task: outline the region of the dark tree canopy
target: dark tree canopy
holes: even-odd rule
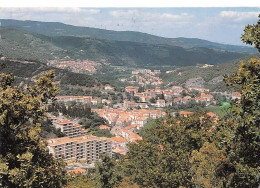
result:
[[[45,111],[45,106],[49,100],[54,98],[58,91],[58,88],[53,84],[54,72],[50,71],[38,79],[34,85],[25,90],[12,85],[14,81],[14,76],[9,74],[2,73],[0,76],[0,175],[1,179],[0,186],[3,187],[61,187],[66,181],[65,171],[63,171],[64,163],[55,159],[49,153],[45,143],[40,140],[40,134],[41,128],[40,121],[43,119]]]
[[[244,30],[244,33],[241,38],[244,43],[252,45],[254,44],[254,47],[258,49],[259,53],[260,51],[260,14],[258,15],[259,19],[257,23],[258,24],[248,25],[246,26]]]

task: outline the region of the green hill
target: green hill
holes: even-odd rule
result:
[[[89,90],[87,91],[94,90],[101,90],[105,85],[98,79],[90,75],[75,73],[69,71],[48,66],[45,64],[40,62],[28,60],[13,60],[2,58],[0,61],[0,63],[4,68],[1,67],[0,72],[11,73],[16,77],[15,81],[16,81],[15,85],[19,85],[19,87],[23,87],[31,84],[38,76],[43,74],[51,69],[55,70],[55,76],[56,74],[55,80],[61,89],[60,94],[65,94],[65,90],[68,90],[68,88],[74,88],[74,94],[80,90],[82,91]],[[1,54],[0,57],[1,59]]]
[[[176,46],[187,48],[202,47],[220,50],[226,50],[230,51],[239,52],[255,53],[258,51],[251,47],[221,44],[195,38],[166,38],[148,34],[139,32],[129,31],[116,31],[100,29],[95,28],[74,26],[61,23],[57,22],[50,22],[28,21],[30,20],[24,21],[5,19],[0,19],[3,27],[13,28],[41,34],[48,36],[67,36],[88,37],[100,39],[120,41],[125,41],[142,43],[153,44],[158,44]]]
[[[214,91],[226,91],[230,90],[231,87],[227,88],[226,84],[223,81],[223,76],[226,75],[231,75],[238,71],[237,70],[241,61],[245,62],[249,60],[251,58],[260,58],[259,54],[254,54],[256,55],[253,55],[237,59],[231,61],[225,62],[221,64],[206,68],[201,68],[204,66],[203,65],[180,67],[175,68],[176,71],[171,73],[167,74],[164,72],[162,73],[162,77],[164,81],[164,85],[182,85],[187,87],[191,83],[196,85],[199,87],[205,87],[210,89]],[[181,71],[181,77],[179,74]]]
[[[55,37],[51,37],[19,30],[1,27],[0,26],[1,41],[0,50],[2,54],[10,58],[35,60],[43,62],[56,58],[60,59],[68,56],[74,59],[86,59],[98,61],[105,60],[112,65],[136,66],[157,65],[167,65],[186,66],[200,64],[219,64],[223,62],[236,59],[248,55],[248,53],[239,53],[212,49],[201,47],[197,47],[186,49],[181,47],[168,45],[160,45],[122,41],[113,41],[84,37],[63,36]]]

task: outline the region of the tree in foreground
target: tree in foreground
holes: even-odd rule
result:
[[[95,188],[95,181],[93,175],[93,174],[88,172],[88,174],[87,175],[79,174],[70,174],[68,178],[68,182],[66,186],[63,187],[66,188]]]
[[[117,183],[120,179],[120,177],[115,167],[116,167],[115,161],[112,159],[105,153],[106,154],[101,155],[100,157],[100,161],[95,164],[95,173],[96,187],[99,188],[111,188],[117,184]]]
[[[0,186],[3,187],[61,187],[66,181],[65,171],[63,171],[64,163],[55,159],[49,153],[45,142],[40,141],[40,120],[43,119],[45,111],[44,109],[49,100],[54,98],[58,91],[58,88],[53,84],[54,72],[50,71],[38,79],[34,85],[26,89],[18,88],[17,86],[13,86],[14,76],[10,74],[1,73],[0,78],[0,179],[1,177]]]
[[[217,138],[216,147],[214,143],[203,145],[199,152],[194,151],[192,157],[193,168],[195,176],[194,180],[205,187],[212,187],[216,186],[225,187],[259,187],[260,183],[260,132],[259,128],[260,124],[260,59],[251,58],[247,63],[241,62],[237,73],[231,76],[225,76],[224,80],[227,84],[240,88],[241,96],[241,101],[235,100],[231,102],[232,117],[223,119],[217,130],[219,137]],[[254,44],[260,53],[260,19],[256,25],[249,25],[245,27],[244,33],[242,36],[242,41],[248,44]]]
[[[259,187],[260,183],[260,111],[260,59],[250,59],[249,61],[240,65],[237,73],[229,77],[225,76],[225,80],[228,85],[239,86],[241,94],[241,101],[236,100],[231,102],[231,109],[232,113],[229,117],[225,117],[217,122],[202,113],[197,113],[186,118],[182,117],[171,118],[169,115],[164,121],[158,121],[155,126],[142,132],[143,140],[129,145],[129,150],[124,158],[121,159],[121,164],[125,175],[142,187],[205,187],[209,188],[214,187],[247,187],[254,188]],[[245,33],[242,37],[242,40],[249,44],[253,44],[260,52],[259,39],[260,20],[256,25],[246,26]]]
[[[190,171],[191,166],[190,161],[190,157],[193,150],[199,150],[205,142],[212,142],[214,137],[214,131],[212,127],[214,126],[214,120],[202,112],[197,112],[199,113],[190,116],[189,118],[183,117],[174,118],[169,115],[166,117],[165,121],[158,120],[156,127],[149,130],[144,130],[149,132],[149,134],[143,134],[143,140],[136,143],[129,144],[129,150],[124,158],[121,159],[120,164],[122,164],[125,175],[142,187],[179,187],[181,186],[190,187],[194,185]]]
[[[254,44],[254,47],[258,49],[259,53],[260,51],[260,16],[259,14],[259,19],[257,23],[258,24],[248,25],[246,26],[244,30],[244,33],[241,38],[244,43],[252,45]]]
[[[260,128],[260,59],[250,59],[246,64],[242,62],[237,73],[230,77],[225,78],[227,83],[233,85],[239,85],[241,88],[241,102],[234,101],[232,102],[233,119],[227,119],[223,127],[223,131],[224,138],[222,139],[222,143],[224,141],[223,147],[225,147],[228,154],[229,159],[234,169],[234,177],[231,186],[236,187],[258,187],[260,184],[260,131],[259,126]]]

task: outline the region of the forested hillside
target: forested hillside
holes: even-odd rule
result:
[[[180,47],[168,45],[157,45],[141,43],[120,41],[112,41],[90,38],[84,38],[67,36],[55,37],[49,37],[42,35],[30,33],[23,31],[0,27],[1,40],[0,51],[5,56],[10,58],[35,60],[43,62],[53,59],[60,59],[68,56],[73,59],[88,59],[98,61],[105,61],[112,65],[136,66],[153,65],[173,65],[184,66],[200,64],[219,64],[229,60],[235,59],[249,55],[246,53],[240,53],[216,50],[202,47],[196,47],[188,49]]]
[[[166,38],[148,34],[139,32],[129,31],[116,31],[100,29],[95,28],[74,26],[61,23],[57,22],[46,22],[32,21],[26,20],[28,21],[10,20],[0,19],[2,26],[12,28],[16,28],[16,29],[28,31],[41,34],[48,36],[67,36],[88,37],[100,39],[112,40],[119,41],[125,41],[142,43],[153,44],[164,44],[173,46],[177,46],[185,48],[202,47],[221,50],[225,50],[237,52],[246,52],[255,53],[258,51],[253,48],[249,47],[221,44],[195,38]]]
[[[90,75],[83,74],[70,72],[70,71],[59,69],[52,67],[50,67],[43,63],[35,61],[23,60],[17,60],[1,59],[0,63],[3,67],[0,71],[0,72],[11,73],[16,77],[15,81],[16,85],[18,85],[21,87],[30,85],[39,75],[41,75],[50,70],[53,69],[55,73],[55,79],[56,83],[60,86],[61,90],[60,91],[61,93],[69,87],[80,88],[87,89],[85,90],[90,90],[94,88],[96,89],[104,87],[104,86],[101,81]]]
[[[205,87],[211,89],[209,90],[222,91],[226,91],[232,89],[229,87],[228,89],[227,87],[223,80],[223,76],[226,75],[231,75],[235,73],[238,69],[239,64],[243,61],[244,62],[248,61],[251,58],[259,58],[260,56],[259,54],[254,54],[256,55],[253,55],[226,62],[218,65],[212,66],[205,68],[203,68],[204,65],[191,66],[183,67],[176,67],[174,72],[167,74],[164,72],[162,73],[162,77],[164,81],[164,85],[169,85],[167,84],[176,85],[182,85],[188,87],[190,83],[191,84],[198,87]]]

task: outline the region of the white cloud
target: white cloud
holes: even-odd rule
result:
[[[112,15],[114,17],[119,17],[117,18],[121,17],[119,18],[124,17],[130,17],[134,15],[139,13],[139,11],[135,10],[129,10],[125,11],[121,10],[116,11],[118,10],[115,11],[111,11],[109,12],[111,16]]]
[[[160,20],[161,19],[166,19],[174,21],[186,21],[191,19],[195,17],[194,16],[186,13],[183,13],[175,15],[166,13],[165,13],[161,15],[159,15]]]
[[[260,12],[245,12],[229,11],[221,11],[219,14],[220,18],[225,19],[231,20],[235,22],[242,22],[254,19],[254,20],[257,19],[257,18],[260,13]]]
[[[101,9],[90,9],[86,8],[68,7],[69,8],[63,7],[55,7],[47,8],[49,7],[28,8],[20,7],[22,8],[15,7],[11,7],[13,8],[0,8],[0,18],[5,19],[31,20],[39,21],[58,22],[62,22],[68,24],[80,26],[93,25],[89,23],[95,22],[95,16],[96,16],[101,13]]]
[[[85,11],[91,14],[97,14],[101,13],[100,9],[89,9],[85,10]]]
[[[79,14],[83,13],[88,14],[94,14],[92,15],[98,14],[100,13],[100,9],[89,9],[73,7],[47,7],[29,8],[20,7],[22,8],[15,7],[11,7],[13,8],[0,8],[0,15],[3,16],[18,15],[22,16],[23,15],[29,15],[38,14],[36,15],[45,14]]]
[[[157,21],[161,20],[162,21],[186,21],[191,19],[195,17],[194,16],[187,13],[174,14],[166,13],[155,13],[143,12],[136,10],[128,10],[126,11],[120,10],[116,11],[110,11],[110,15],[114,16],[112,17],[123,19],[121,18],[130,19],[136,19],[138,16],[138,20],[143,21],[152,21],[157,20]]]

